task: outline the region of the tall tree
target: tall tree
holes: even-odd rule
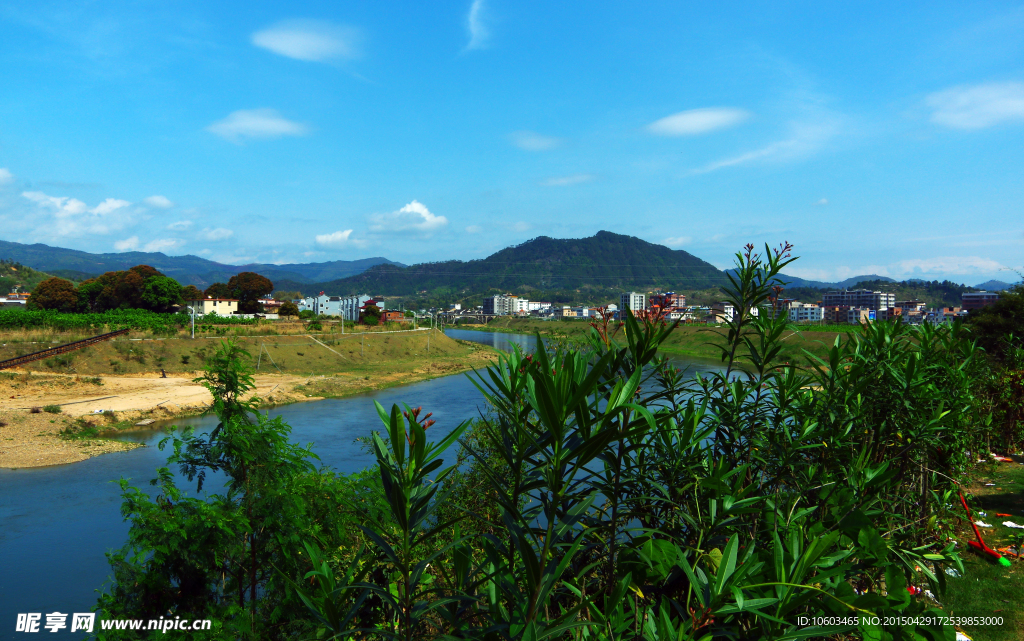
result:
[[[173,306],[182,304],[182,289],[178,281],[166,276],[160,275],[148,278],[142,288],[140,299],[144,308],[159,312],[169,312]]]
[[[224,283],[214,283],[205,289],[203,296],[218,299],[234,298],[233,293],[230,287]]]
[[[54,277],[46,280],[37,285],[28,299],[27,306],[31,309],[54,310],[64,312],[73,312],[78,310],[79,304],[79,297],[74,285],[70,281]]]
[[[239,311],[245,313],[260,313],[264,311],[259,299],[269,296],[274,290],[274,284],[265,277],[253,272],[242,272],[232,277],[227,285],[239,301]]]
[[[188,285],[182,289],[181,294],[183,300],[187,301],[200,300],[204,298],[204,293],[195,286],[193,285]]]

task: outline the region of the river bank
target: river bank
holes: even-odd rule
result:
[[[538,333],[543,337],[570,341],[584,341],[591,327],[585,320],[553,321],[543,321],[527,318],[499,318],[484,324],[459,324],[457,329],[484,332],[534,335]],[[713,326],[679,325],[660,347],[660,351],[670,354],[705,359],[718,359],[722,353],[712,344],[727,329]],[[820,331],[810,326],[786,333],[784,340],[787,346],[782,356],[796,363],[807,362],[805,351],[823,359],[837,337],[849,335],[849,332]],[[851,325],[851,332],[856,329]]]
[[[213,350],[208,340],[200,347],[185,338],[160,343],[165,360],[179,351],[177,372],[164,375],[151,371],[128,374],[96,373],[105,361],[122,367],[126,361],[107,357],[113,354],[143,354],[142,360],[127,360],[134,366],[145,366],[145,346],[130,345],[131,352],[116,344],[90,347],[91,354],[78,354],[76,362],[86,374],[23,370],[0,372],[0,468],[40,467],[81,461],[98,455],[132,449],[139,444],[109,438],[142,422],[150,423],[201,414],[211,404],[208,390],[193,381],[203,370],[182,371],[184,351]],[[426,332],[411,334],[376,335],[370,340],[295,342],[298,337],[258,339],[257,349],[250,349],[255,364],[263,368],[255,376],[255,395],[261,399],[261,407],[269,408],[298,402],[347,397],[485,367],[496,359],[496,351],[475,343],[452,340],[439,332],[431,332],[428,352]],[[273,366],[270,373],[265,370],[268,360]]]

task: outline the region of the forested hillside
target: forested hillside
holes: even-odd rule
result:
[[[508,291],[526,294],[536,292],[572,294],[578,300],[599,292],[618,291],[625,288],[693,290],[722,285],[725,275],[712,265],[682,250],[674,250],[629,236],[602,231],[592,237],[580,239],[556,239],[542,236],[519,245],[507,248],[481,260],[426,263],[403,268],[392,265],[377,265],[354,277],[307,285],[278,281],[279,288],[324,292],[333,295],[344,295],[364,292],[384,292],[390,295],[405,296],[422,293],[483,294],[494,291]]]
[[[51,275],[33,269],[11,260],[0,260],[0,296],[16,290],[30,292],[34,287],[51,276]]]

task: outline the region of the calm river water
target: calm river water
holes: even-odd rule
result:
[[[151,430],[126,433],[118,437],[143,443],[146,447],[66,465],[22,470],[0,470],[0,639],[18,639],[23,635],[14,632],[17,612],[89,612],[95,604],[97,592],[109,578],[109,566],[104,554],[125,544],[129,526],[121,518],[118,478],[130,479],[135,487],[148,488],[157,468],[165,465],[168,452],[156,448],[165,431]],[[463,420],[477,416],[484,406],[480,394],[465,375],[456,375],[353,397],[287,405],[270,411],[271,415],[280,415],[293,428],[292,439],[301,444],[311,443],[324,464],[342,473],[356,472],[374,462],[355,440],[381,425],[372,401],[388,406],[403,402],[432,411],[440,427],[453,427]],[[445,331],[447,335],[507,350],[514,344],[529,350],[536,345],[535,337],[454,329]],[[195,427],[201,433],[216,425],[210,416],[172,421],[174,425]],[[699,371],[716,370],[715,364],[678,358],[680,365]],[[63,638],[73,636],[65,630],[58,634]],[[190,487],[183,478],[179,487]]]

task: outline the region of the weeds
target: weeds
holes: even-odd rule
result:
[[[42,411],[53,414],[58,414],[62,413],[62,407],[59,405],[52,404],[48,405],[42,407]]]

